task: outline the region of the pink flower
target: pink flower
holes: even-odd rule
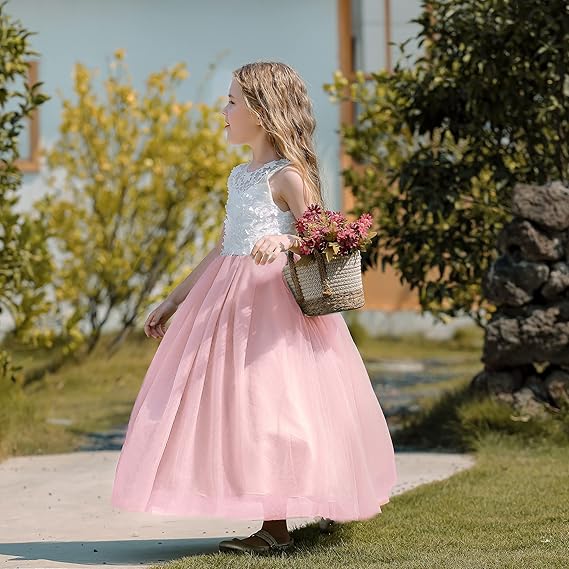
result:
[[[309,221],[320,221],[323,214],[323,208],[318,204],[310,204],[306,210],[303,214],[304,218]]]
[[[373,220],[372,216],[368,213],[364,213],[356,220],[350,223],[349,226],[356,231],[358,235],[362,238],[367,238],[368,231],[371,227]]]
[[[363,213],[358,220],[360,223],[362,225],[368,229],[371,228],[373,221],[373,217],[368,213]]]
[[[339,212],[332,212],[329,217],[330,222],[334,223],[339,226],[342,227],[346,225],[347,220],[344,215]]]
[[[357,247],[359,243],[359,236],[353,228],[349,227],[340,231],[338,234],[338,242],[340,246],[346,249],[349,249]]]
[[[301,217],[295,222],[295,226],[303,242],[299,248],[300,253],[304,255],[310,254],[317,250],[324,251],[330,243],[339,245],[339,254],[345,255],[367,244],[368,232],[373,222],[373,217],[368,213],[363,213],[357,220],[350,222],[343,213],[324,209],[318,204],[310,204]]]

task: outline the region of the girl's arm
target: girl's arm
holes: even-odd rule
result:
[[[166,300],[173,302],[177,306],[184,300],[191,289],[195,284],[199,278],[205,271],[211,262],[220,254],[222,245],[223,233],[214,247],[191,272],[168,296]]]
[[[308,206],[305,202],[303,189],[304,185],[300,174],[296,168],[290,166],[286,166],[270,176],[271,181],[277,196],[288,205],[289,209],[296,219],[300,218],[306,210]],[[282,236],[287,238],[288,242],[285,246],[285,250],[291,249],[295,252],[299,252],[296,248],[302,241],[297,235],[291,234],[285,234]]]

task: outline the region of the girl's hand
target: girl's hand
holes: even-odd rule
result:
[[[163,337],[167,329],[165,325],[167,321],[177,309],[178,306],[172,299],[168,298],[149,314],[144,325],[144,331],[147,337],[151,336],[155,338],[159,338]]]
[[[277,258],[278,254],[287,250],[288,249],[294,249],[292,246],[299,238],[295,236],[286,234],[279,234],[275,235],[266,235],[260,238],[255,244],[251,252],[251,254],[256,264],[261,264],[272,263]]]

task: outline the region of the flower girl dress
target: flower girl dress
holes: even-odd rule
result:
[[[392,441],[386,421],[366,369],[341,313],[310,317],[303,315],[281,273],[288,256],[283,252],[271,263],[257,265],[250,254],[255,242],[265,234],[296,233],[292,212],[282,210],[273,200],[268,178],[290,161],[280,158],[250,172],[246,162],[235,167],[229,176],[222,253],[211,262],[175,312],[149,366],[131,412],[126,437],[116,466],[111,505],[126,510],[161,514],[265,520],[320,516],[338,521],[367,519],[379,513],[397,479]]]

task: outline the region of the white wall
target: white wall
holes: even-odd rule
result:
[[[4,10],[14,18],[20,19],[26,28],[38,34],[31,37],[32,47],[41,53],[39,60],[39,80],[44,81],[43,90],[54,97],[40,107],[40,145],[49,147],[57,137],[61,101],[56,91],[60,90],[66,98],[72,97],[72,68],[75,62],[82,62],[91,68],[98,67],[104,76],[107,64],[116,48],[126,49],[126,61],[136,86],[142,88],[144,80],[149,73],[180,61],[187,62],[190,75],[179,92],[180,97],[211,102],[227,93],[232,70],[247,62],[257,60],[278,60],[293,66],[303,77],[313,100],[317,123],[316,146],[322,165],[322,175],[330,205],[337,209],[340,205],[338,155],[339,143],[337,132],[339,115],[338,106],[330,103],[322,88],[323,82],[330,82],[338,63],[338,34],[336,1],[330,0],[238,0],[211,0],[207,2],[193,0],[10,0]],[[40,175],[26,173],[20,208],[25,209],[46,189]],[[218,60],[217,70],[200,90],[200,84],[208,73],[208,65]]]
[[[355,60],[356,68],[369,72],[387,68],[385,6],[386,0],[352,0],[352,27],[355,38]],[[421,13],[421,0],[391,0],[390,4],[391,24],[391,42],[397,44],[415,36],[419,29],[418,25],[410,21]],[[400,56],[400,51],[397,45],[390,45],[392,67]],[[406,47],[406,52],[417,53],[417,42],[411,41]]]
[[[401,43],[410,38],[414,38],[419,31],[419,25],[411,22],[411,19],[417,18],[420,14],[421,10],[421,0],[394,0],[391,4],[391,18],[392,22],[391,33],[391,41],[397,44]],[[419,49],[415,40],[411,40],[405,47],[405,53],[419,54]],[[393,67],[401,54],[397,45],[392,45],[391,48]]]
[[[194,0],[10,0],[4,8],[5,13],[21,21],[25,28],[36,33],[30,37],[31,47],[39,53],[39,81],[43,82],[42,91],[53,97],[39,108],[40,147],[47,148],[57,139],[62,97],[76,100],[72,90],[72,70],[76,61],[100,70],[99,79],[106,77],[106,69],[116,48],[125,48],[127,65],[135,86],[142,91],[145,80],[150,73],[182,61],[186,62],[191,76],[180,87],[178,94],[181,99],[200,100],[211,103],[228,92],[232,71],[248,61],[275,60],[284,62],[295,68],[304,79],[313,102],[317,123],[315,141],[328,203],[334,209],[340,208],[338,140],[339,107],[329,101],[321,85],[331,81],[338,66],[338,39],[337,8],[335,0],[211,0],[207,2]],[[28,210],[36,199],[50,189],[45,182],[46,173],[42,166],[40,173],[25,173],[17,210]],[[6,313],[0,316],[0,331],[11,328],[13,323]],[[210,67],[214,61],[218,65],[206,83]],[[102,83],[97,83],[99,91],[103,92]]]

